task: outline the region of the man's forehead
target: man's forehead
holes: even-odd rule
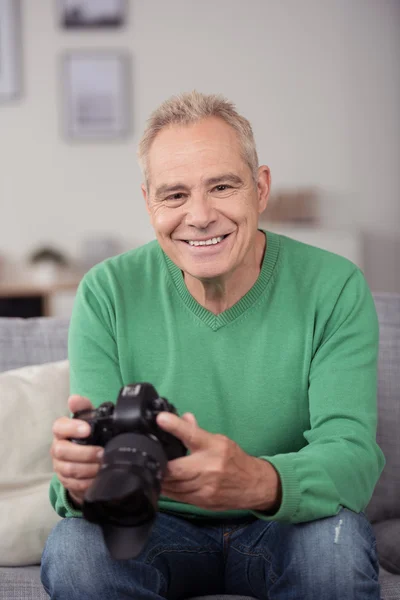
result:
[[[237,184],[241,184],[246,178],[245,170],[247,165],[242,161],[227,161],[220,160],[216,161],[203,161],[196,163],[189,161],[170,167],[167,164],[163,165],[153,165],[149,170],[149,183],[155,193],[161,193],[166,190],[174,188],[183,187],[190,188],[198,186],[206,186],[215,185],[224,180],[225,183]]]
[[[160,157],[164,159],[164,155],[169,155],[172,151],[178,157],[197,152],[218,151],[224,151],[224,149],[234,152],[239,150],[239,144],[236,132],[230,125],[217,118],[207,118],[193,124],[185,125],[181,125],[173,124],[161,130],[155,137],[149,151],[149,157],[156,160]]]
[[[194,137],[191,139],[180,137],[156,140],[151,147],[148,156],[151,163],[158,164],[168,164],[178,166],[192,160],[194,156],[199,160],[214,160],[219,157],[223,158],[232,157],[240,154],[240,150],[239,145],[236,146],[228,139],[201,136],[203,137]]]
[[[179,178],[189,178],[193,175],[197,180],[201,177],[215,177],[222,173],[240,170],[243,160],[240,150],[239,144],[235,144],[230,136],[219,136],[214,133],[202,132],[198,136],[194,130],[190,135],[169,132],[165,136],[161,131],[154,141],[150,149],[148,157],[148,170],[149,178],[155,183],[161,179],[166,183]]]

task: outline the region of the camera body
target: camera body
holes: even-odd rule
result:
[[[154,387],[148,383],[138,383],[123,386],[120,390],[115,406],[112,402],[105,402],[96,409],[87,409],[76,412],[73,417],[87,422],[90,426],[91,432],[86,438],[70,439],[76,444],[104,446],[104,455],[102,465],[92,484],[86,492],[82,508],[83,516],[88,520],[101,526],[106,544],[113,558],[120,559],[134,558],[139,554],[147,540],[156,516],[162,481],[169,461],[186,455],[187,450],[180,440],[157,425],[156,418],[159,413],[164,411],[177,414],[175,407],[164,398],[160,397]]]
[[[156,420],[157,415],[161,412],[169,412],[177,415],[176,408],[164,398],[160,397],[154,387],[148,383],[128,384],[121,388],[115,405],[111,402],[104,402],[96,409],[85,409],[74,413],[73,417],[85,421],[90,425],[91,431],[87,438],[75,438],[70,441],[83,445],[93,445],[105,447],[115,436],[124,433],[136,433],[155,437],[162,445],[168,461],[185,455],[187,451],[182,442],[158,426]]]

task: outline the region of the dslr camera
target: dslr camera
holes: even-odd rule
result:
[[[157,415],[164,411],[177,414],[176,408],[164,398],[160,397],[154,387],[148,383],[137,383],[121,387],[115,406],[112,402],[104,402],[96,410],[89,409],[76,412],[72,417],[86,421],[90,426],[91,432],[87,438],[70,440],[78,444],[104,446],[104,457],[102,465],[92,484],[85,494],[82,510],[86,519],[101,526],[106,545],[112,557],[118,559],[135,558],[142,550],[148,538],[156,516],[162,481],[169,461],[186,455],[187,450],[179,439],[158,427],[156,420]]]

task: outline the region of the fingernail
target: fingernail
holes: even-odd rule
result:
[[[104,454],[104,450],[103,449],[101,450],[97,453],[97,457],[98,459],[102,459]]]
[[[88,426],[83,424],[78,426],[78,433],[83,434],[88,434]]]

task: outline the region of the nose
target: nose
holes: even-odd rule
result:
[[[214,223],[217,219],[216,209],[212,204],[212,199],[208,198],[206,194],[197,193],[192,195],[188,204],[188,210],[186,216],[186,224],[199,229],[204,229],[208,228],[210,224]]]

